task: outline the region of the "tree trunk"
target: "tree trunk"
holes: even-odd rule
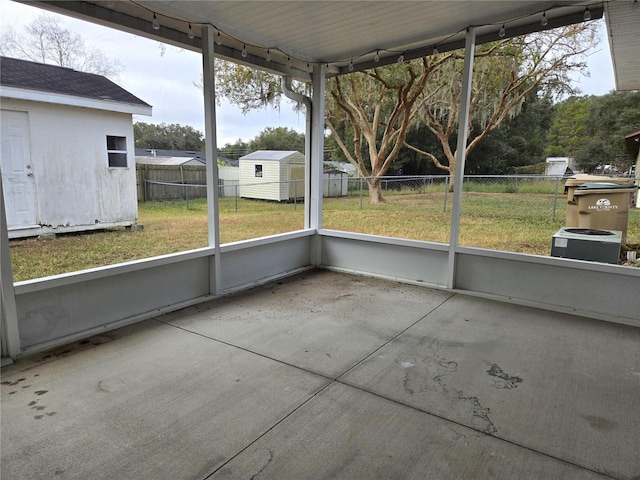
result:
[[[377,178],[373,178],[371,179],[367,179],[369,190],[369,196],[371,204],[377,204],[382,203],[386,201],[382,195],[381,184],[381,180]]]
[[[448,168],[449,176],[449,180],[448,178],[449,186],[449,192],[453,192],[454,190],[455,176],[455,172],[454,168],[450,167]]]

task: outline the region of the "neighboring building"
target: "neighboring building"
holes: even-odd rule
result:
[[[138,172],[138,200],[154,200],[180,198],[184,189],[178,186],[173,193],[167,184],[164,188],[154,187],[152,192],[146,184],[159,181],[165,184],[171,183],[178,184],[191,184],[202,185],[206,184],[206,156],[205,152],[136,148],[136,165]],[[218,156],[219,196],[224,197],[233,197],[238,196],[239,173],[238,160],[234,160],[224,157]],[[193,187],[190,192],[191,198],[202,197],[206,196],[206,189]],[[194,169],[183,169],[184,166],[191,167],[201,167]]]
[[[323,197],[339,197],[348,195],[348,180],[349,176],[346,172],[337,170],[325,169],[323,172]]]
[[[196,151],[186,151],[162,149],[141,148],[137,147],[135,149],[136,163],[145,164],[162,164],[163,161],[155,161],[150,159],[154,157],[159,158],[164,158],[169,157],[177,160],[172,160],[175,164],[202,165],[206,165],[206,152]],[[218,156],[218,161],[230,167],[238,167],[238,160],[235,160],[220,156]],[[188,163],[179,163],[178,157],[179,158],[187,159]]]
[[[305,155],[296,151],[276,151],[260,150],[244,156],[239,159],[239,165],[240,197],[279,201],[286,201],[296,198],[303,198],[305,190],[304,179]]]
[[[570,175],[576,172],[575,157],[546,157],[546,165],[545,176],[561,176],[566,174]]]
[[[346,173],[350,176],[358,176],[357,170],[351,163],[347,162],[329,161],[324,162],[325,167],[331,167],[331,169],[341,171]]]
[[[2,150],[1,163],[9,238],[17,238],[48,233],[62,233],[133,225],[138,220],[132,115],[151,115],[152,107],[105,77],[61,67],[2,57],[0,61],[1,133]]]
[[[239,197],[239,170],[238,166],[218,166],[218,173],[219,181],[218,179],[219,188],[218,192],[220,197]]]
[[[200,159],[193,157],[154,156],[153,156],[136,156],[135,159],[136,165],[151,165],[174,166],[200,166],[204,167],[206,165]]]

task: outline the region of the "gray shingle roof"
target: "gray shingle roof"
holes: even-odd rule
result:
[[[103,76],[91,73],[81,72],[68,68],[5,57],[0,57],[0,85],[26,89],[37,91],[69,95],[97,100],[104,100],[144,106],[150,106],[145,102]]]

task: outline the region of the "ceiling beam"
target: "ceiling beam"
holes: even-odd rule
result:
[[[532,22],[526,24],[507,28],[504,37],[499,36],[500,26],[496,25],[492,31],[477,36],[476,45],[515,37],[527,34],[544,31],[572,24],[584,22],[584,12],[580,11],[557,17],[548,17],[548,24],[543,27],[538,17]],[[327,77],[342,75],[375,68],[391,64],[397,63],[399,56],[397,47],[393,54],[384,55],[380,51],[378,63],[370,59],[360,62],[353,62],[353,68],[349,65],[337,67],[327,73]],[[442,53],[465,48],[465,41],[464,32],[460,32],[460,37],[453,40],[403,52],[404,62],[432,55],[434,46],[437,46],[438,52]],[[604,7],[600,6],[590,6],[591,20],[603,18]]]

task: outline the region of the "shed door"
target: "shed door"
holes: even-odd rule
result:
[[[2,125],[1,134],[1,161],[2,177],[8,228],[36,226],[36,195],[34,174],[31,159],[28,113],[2,110],[0,120]]]
[[[338,174],[329,174],[329,188],[328,197],[338,197],[342,195],[342,185],[341,176]]]
[[[289,164],[289,199],[300,198],[304,198],[305,193],[304,172],[305,172],[304,165]]]

